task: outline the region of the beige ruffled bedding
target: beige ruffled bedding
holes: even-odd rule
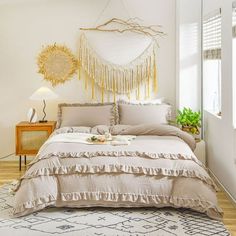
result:
[[[40,210],[48,206],[65,207],[90,207],[94,206],[117,207],[140,207],[144,206],[165,207],[169,206],[177,208],[183,207],[206,213],[210,217],[217,219],[222,219],[222,210],[217,206],[216,187],[201,163],[197,159],[193,153],[195,146],[195,141],[190,135],[174,127],[166,125],[141,125],[135,126],[117,125],[112,127],[106,126],[97,126],[93,128],[85,127],[65,127],[57,130],[42,147],[37,156],[21,179],[15,197],[14,216],[22,216]],[[128,145],[116,146],[108,145],[90,145],[76,141],[79,134],[85,133],[104,134],[108,132],[114,135],[134,135],[138,136]]]

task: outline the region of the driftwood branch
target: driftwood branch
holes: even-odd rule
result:
[[[146,35],[151,37],[160,36],[164,36],[165,34],[164,32],[160,30],[161,26],[159,25],[153,25],[147,26],[141,25],[137,22],[138,18],[131,18],[127,20],[124,20],[116,18],[113,18],[104,23],[95,27],[89,28],[80,28],[80,30],[89,31],[94,31],[113,32],[117,32],[121,33],[128,32],[132,32],[141,34]],[[105,28],[110,25],[116,25],[114,28],[114,26],[110,28]]]

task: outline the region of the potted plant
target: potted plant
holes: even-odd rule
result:
[[[177,116],[176,119],[176,123],[180,125],[181,125],[182,130],[190,133],[194,135],[199,135],[200,133],[199,129],[201,126],[201,115],[200,111],[196,112],[193,112],[192,109],[188,108],[184,108],[181,112],[181,110],[178,110]]]

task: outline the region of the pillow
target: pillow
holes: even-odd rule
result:
[[[59,104],[58,107],[58,115],[57,128],[68,126],[82,126],[93,127],[97,125],[114,125],[118,123],[117,118],[118,118],[117,109],[116,105],[113,103],[109,103],[99,104],[101,103],[93,104],[80,104],[76,103],[74,104]]]
[[[134,104],[139,104],[137,105],[146,104],[163,104],[165,100],[165,98],[163,97],[160,98],[152,99],[140,101],[139,99],[139,101],[135,100],[130,100],[124,99],[122,98],[119,102],[123,103]]]
[[[166,124],[169,122],[167,121],[171,119],[171,106],[167,104],[134,104],[121,102],[118,106],[119,116],[119,124],[128,125],[149,124]]]

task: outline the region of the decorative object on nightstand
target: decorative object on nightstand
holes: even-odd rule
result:
[[[40,88],[33,93],[30,98],[32,100],[38,100],[43,101],[44,106],[43,107],[43,111],[44,115],[42,120],[39,120],[39,123],[43,123],[48,121],[46,119],[45,121],[46,115],[46,110],[45,112],[46,106],[46,100],[53,100],[57,98],[59,96],[53,92],[53,91],[46,87],[42,87]]]
[[[34,108],[30,108],[27,114],[27,121],[31,123],[33,123],[37,122],[37,114],[35,109]]]
[[[47,139],[54,130],[56,125],[56,121],[49,121],[45,123],[41,123],[37,122],[38,123],[20,122],[20,123],[16,125],[16,155],[19,155],[19,168],[21,171],[21,160],[22,154],[25,158],[25,165],[26,163],[26,155],[36,155],[39,149],[42,145]]]
[[[203,140],[201,140],[196,143],[196,148],[194,152],[194,153],[199,160],[206,166],[207,162],[206,164],[206,156],[205,145],[205,141]]]

